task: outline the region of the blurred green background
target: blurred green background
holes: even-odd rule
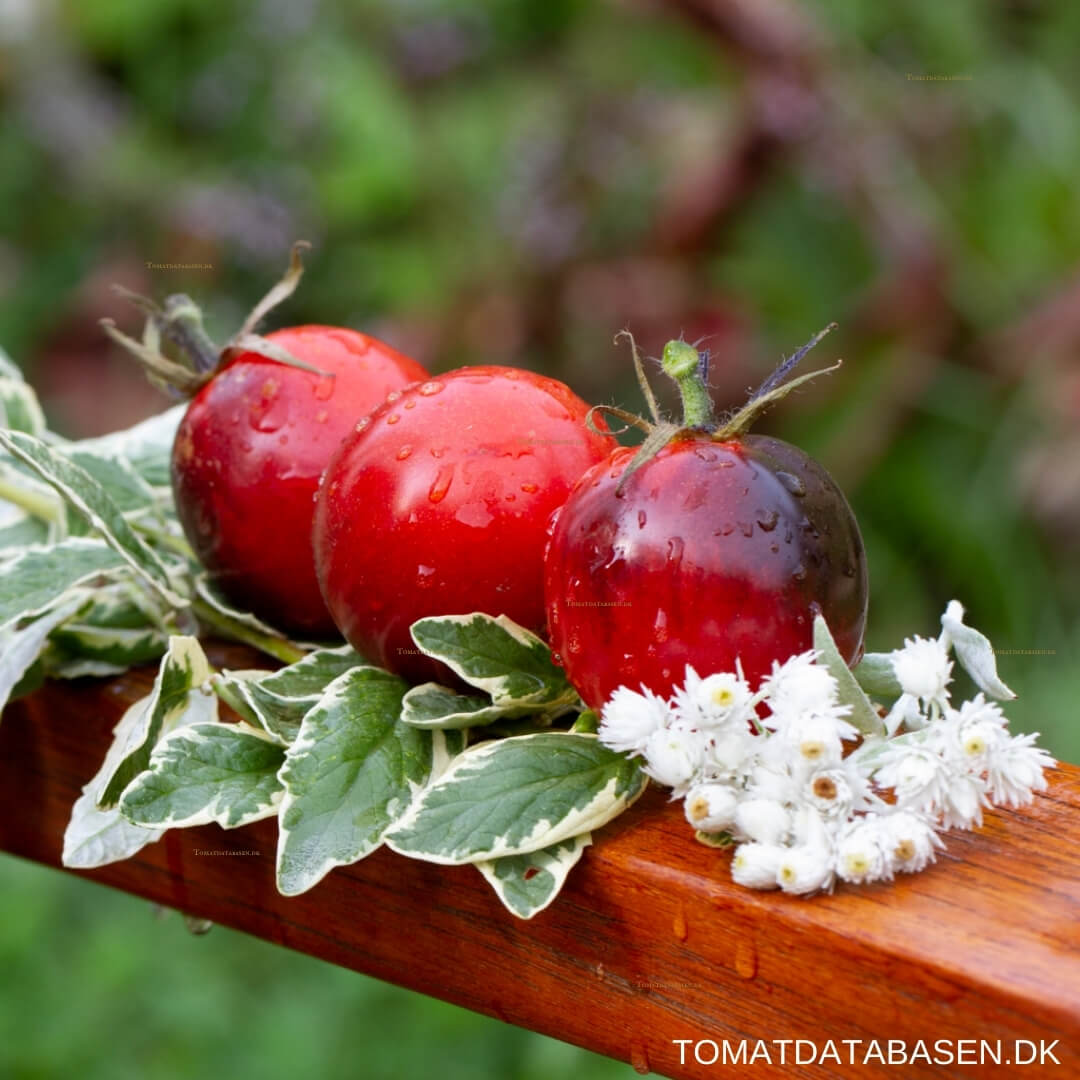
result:
[[[759,426],[818,455],[850,495],[867,541],[872,585],[869,649],[893,648],[906,633],[933,633],[946,601],[957,596],[999,649],[1002,674],[1020,695],[1008,714],[1061,757],[1080,761],[1080,571],[1080,67],[1080,6],[1065,0],[910,0],[906,3],[580,0],[353,0],[1,0],[0,22],[0,343],[28,370],[57,429],[74,437],[126,425],[163,404],[98,330],[100,316],[138,325],[107,287],[114,281],[145,294],[191,293],[207,307],[211,330],[224,339],[281,270],[293,238],[315,243],[304,284],[277,319],[353,325],[387,339],[437,372],[463,363],[502,362],[553,372],[591,400],[641,407],[616,330],[628,326],[653,355],[668,337],[706,338],[717,404],[731,408],[782,357],[832,319],[840,323],[816,359],[846,358],[843,372],[791,397]],[[629,1069],[217,929],[207,940],[188,939],[177,921],[155,924],[140,902],[7,859],[0,861],[0,1075],[174,1078],[228,1069],[235,1076],[492,1076],[629,1076]]]

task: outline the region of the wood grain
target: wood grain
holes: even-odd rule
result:
[[[991,814],[980,834],[953,836],[936,867],[887,887],[848,889],[811,901],[743,890],[730,883],[727,855],[694,843],[678,807],[653,791],[598,836],[553,906],[527,923],[508,915],[475,869],[432,867],[382,850],[353,867],[338,869],[308,894],[287,900],[274,890],[275,825],[271,821],[228,832],[212,827],[171,832],[134,859],[85,876],[315,956],[571,1042],[671,1077],[710,1077],[723,1067],[695,1061],[694,1044],[765,1040],[773,1065],[755,1064],[752,1075],[896,1077],[1011,1075],[995,1065],[886,1065],[873,1059],[870,1041],[906,1040],[908,1055],[922,1039],[935,1054],[934,1040],[1002,1040],[1002,1061],[1011,1057],[1016,1039],[1050,1043],[1061,1066],[1029,1067],[1025,1075],[1080,1076],[1080,769],[1066,765],[1053,773],[1049,792],[1023,813]],[[153,672],[142,670],[114,680],[51,685],[7,709],[0,725],[0,849],[56,867],[71,804],[102,759],[113,726],[128,703],[148,690]],[[779,1047],[783,1039],[812,1040],[819,1058],[832,1038],[843,1063],[795,1065],[795,1045]],[[251,666],[252,655],[234,649],[215,657],[235,667]],[[847,1055],[869,1053],[872,1061],[853,1070]],[[696,1047],[707,1063],[712,1043]]]

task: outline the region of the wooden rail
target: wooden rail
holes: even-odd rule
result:
[[[1026,812],[990,816],[981,834],[951,837],[938,866],[885,888],[847,889],[811,901],[743,890],[729,881],[728,856],[694,843],[678,808],[653,791],[597,837],[553,906],[528,923],[507,914],[475,869],[434,867],[382,851],[355,866],[336,870],[315,889],[288,900],[274,888],[275,825],[271,821],[229,832],[212,827],[171,832],[134,859],[89,873],[87,877],[309,954],[574,1043],[670,1077],[712,1077],[723,1071],[723,1053],[757,1055],[751,1075],[805,1077],[1009,1076],[992,1061],[999,1039],[1002,1062],[1041,1043],[1058,1059],[1022,1071],[1030,1076],[1080,1076],[1080,769],[1068,765],[1052,773],[1051,789]],[[103,757],[111,729],[128,703],[148,690],[153,672],[142,670],[117,679],[50,685],[6,710],[0,728],[0,849],[56,867],[71,805]],[[886,1065],[890,1040],[904,1040],[906,1055],[919,1057],[919,1039],[939,1064]],[[250,666],[251,656],[235,650],[216,656],[236,667]]]

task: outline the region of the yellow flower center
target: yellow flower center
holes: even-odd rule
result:
[[[719,707],[729,707],[735,702],[735,696],[732,690],[727,687],[715,689],[712,693],[712,700],[715,705]]]
[[[894,854],[897,859],[902,862],[907,862],[914,858],[916,851],[913,841],[909,839],[904,839],[899,842],[894,850]]]

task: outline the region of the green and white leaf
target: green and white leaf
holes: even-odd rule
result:
[[[81,440],[69,445],[82,451],[99,455],[116,455],[124,458],[147,483],[156,488],[169,488],[171,455],[177,428],[187,409],[187,404],[179,404],[130,428],[94,438]]]
[[[542,640],[504,616],[493,617],[482,613],[421,619],[412,625],[411,634],[418,648],[427,655],[443,662],[469,684],[488,693],[495,705],[531,704],[548,706],[550,710],[568,710],[580,699],[566,680],[564,671],[553,663],[549,648]]]
[[[816,615],[813,628],[814,648],[819,652],[819,661],[825,665],[837,683],[839,704],[851,706],[851,712],[846,719],[866,736],[885,732],[885,725],[841,655],[823,616]]]
[[[13,513],[3,515],[4,520],[0,527],[0,560],[17,549],[44,545],[50,539],[50,528],[46,522],[37,517],[16,509],[9,504],[4,504],[4,508],[13,510]]]
[[[113,574],[127,565],[122,557],[100,540],[84,538],[72,538],[50,547],[32,548],[0,565],[0,625],[47,610],[61,596],[75,586],[91,583],[104,574]]]
[[[891,655],[887,653],[866,653],[852,672],[859,684],[867,694],[881,698],[894,698],[902,694],[902,688],[895,674]]]
[[[62,864],[67,868],[90,869],[129,858],[148,844],[160,839],[166,830],[133,825],[122,816],[118,808],[100,809],[98,803],[108,782],[119,766],[127,749],[136,738],[136,731],[141,725],[150,699],[146,697],[128,708],[114,729],[113,741],[99,771],[83,789],[82,794],[75,804],[63,839]]]
[[[354,667],[330,683],[318,704],[305,715],[296,741],[288,748],[280,776],[286,789],[280,813],[277,877],[279,892],[295,896],[313,887],[334,867],[354,863],[380,846],[386,829],[400,817],[430,776],[433,762],[432,734],[400,723],[401,700],[407,684],[399,678],[375,667]]]
[[[224,828],[233,828],[275,815],[285,790],[277,776],[285,757],[285,750],[258,731],[243,724],[197,723],[170,732],[153,748],[148,769],[137,776],[124,791],[119,804],[120,812],[133,824],[149,827],[186,827],[215,823]]]
[[[150,485],[145,481],[128,461],[119,455],[89,451],[74,443],[60,448],[59,452],[75,465],[88,473],[100,486],[122,513],[134,512],[153,506],[158,496]]]
[[[358,666],[366,666],[361,657],[348,645],[342,647],[316,650],[299,661],[273,672],[224,672],[214,678],[214,688],[227,703],[254,725],[262,727],[284,746],[296,740],[304,715],[318,703],[329,685],[341,675]]]
[[[122,581],[95,590],[92,605],[77,617],[66,622],[52,635],[48,666],[49,674],[64,678],[119,673],[133,666],[158,660],[167,651],[169,635],[160,625],[160,614],[146,610],[142,598],[130,581]]]
[[[203,686],[209,680],[210,672],[206,657],[198,641],[190,636],[172,636],[169,641],[168,651],[162,659],[153,688],[139,722],[130,729],[128,742],[119,757],[116,769],[103,786],[100,798],[103,809],[115,805],[128,784],[148,767],[153,748],[161,738],[177,728],[200,722],[217,721],[217,697]]]
[[[979,631],[963,623],[964,608],[958,601],[952,600],[940,620],[946,645],[951,645],[959,662],[978,688],[990,697],[1000,700],[1012,700],[1017,696],[998,676],[994,650],[989,640]]]
[[[47,426],[36,393],[22,378],[0,371],[0,427],[28,433],[39,437],[46,432]]]
[[[496,860],[475,863],[477,868],[493,888],[501,901],[511,913],[522,919],[530,919],[551,904],[561,890],[570,871],[579,861],[584,851],[592,842],[591,834],[587,833],[526,855],[509,856]]]
[[[13,622],[0,629],[0,711],[4,707],[12,693],[45,649],[50,634],[59,626],[91,603],[92,595],[89,590],[75,589],[63,596],[48,612],[32,617],[27,623]]]
[[[427,788],[385,838],[388,845],[399,853],[441,864],[473,863],[533,852],[600,827],[623,811],[644,789],[647,781],[637,762],[603,746],[594,736],[561,732],[543,732],[481,743],[465,751],[437,781]]]
[[[0,443],[17,458],[31,467],[65,499],[86,521],[150,586],[156,590],[173,606],[184,607],[188,601],[171,589],[166,568],[157,555],[132,529],[117,506],[98,482],[83,469],[69,460],[63,453],[24,433],[0,431]]]
[[[402,721],[419,728],[457,730],[488,725],[503,719],[542,714],[545,707],[534,705],[493,705],[489,696],[461,694],[435,683],[427,683],[408,690],[403,701]]]

